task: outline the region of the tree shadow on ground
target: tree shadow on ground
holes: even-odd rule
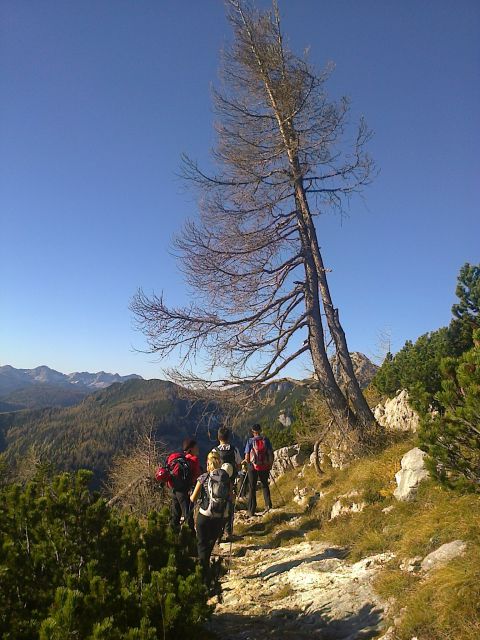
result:
[[[380,624],[382,620],[382,611],[371,604],[365,604],[358,612],[352,613],[340,618],[333,618],[331,611],[331,607],[326,605],[317,611],[306,614],[294,609],[278,609],[265,616],[250,616],[229,613],[215,615],[207,627],[224,640],[263,640],[268,637],[280,637],[284,640],[353,640],[368,640],[378,633]]]

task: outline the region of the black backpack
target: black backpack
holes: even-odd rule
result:
[[[190,464],[186,458],[184,453],[173,453],[168,456],[165,466],[170,473],[170,483],[174,491],[181,492],[185,492],[189,490],[191,486],[192,476]]]
[[[221,469],[215,469],[209,473],[207,478],[203,486],[201,506],[199,511],[203,515],[209,517],[223,517],[230,497],[230,478],[225,470]]]
[[[229,444],[227,445],[229,449],[221,449],[217,447],[212,450],[216,451],[219,454],[222,464],[228,463],[231,464],[233,471],[231,478],[232,482],[236,478],[237,474],[237,467],[235,457],[236,459],[235,452],[235,447]]]

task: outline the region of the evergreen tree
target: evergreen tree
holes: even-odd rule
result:
[[[400,389],[407,389],[415,404],[422,404],[426,399],[424,393],[428,394],[427,403],[436,406],[435,394],[441,389],[442,375],[440,369],[442,358],[457,358],[472,347],[472,329],[480,326],[480,265],[474,266],[466,263],[459,272],[456,293],[460,301],[451,308],[454,318],[448,326],[420,336],[415,343],[407,341],[402,349],[394,356],[388,355],[371,383],[378,391],[391,397]]]
[[[442,390],[435,395],[441,410],[433,414],[424,410],[420,433],[420,437],[423,448],[430,454],[430,467],[434,475],[451,486],[465,486],[476,491],[480,490],[480,328],[474,332],[474,347],[459,358],[448,358],[442,361],[441,368],[442,380],[441,384]]]
[[[470,325],[471,327],[476,328],[480,327],[480,265],[471,265],[467,262],[461,269],[458,278],[458,282],[456,290],[456,294],[460,301],[452,307],[452,312],[455,317]]]

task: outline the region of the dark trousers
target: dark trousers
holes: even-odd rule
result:
[[[198,513],[196,525],[198,556],[200,563],[204,570],[204,575],[208,577],[208,572],[211,554],[216,542],[221,535],[224,523],[224,518],[219,518],[207,517],[200,513]]]
[[[234,510],[234,501],[228,503],[227,508],[226,516],[224,519],[224,532],[228,535],[226,536],[231,536],[233,533]]]
[[[181,517],[183,516],[185,522],[194,533],[194,527],[193,510],[189,494],[172,490],[171,492],[170,523],[171,527],[175,530],[179,530]]]
[[[258,471],[251,467],[248,471],[249,493],[248,498],[248,512],[252,515],[254,515],[256,510],[256,494],[257,480],[259,479],[262,485],[264,499],[266,508],[271,508],[272,504],[268,482],[270,470]]]

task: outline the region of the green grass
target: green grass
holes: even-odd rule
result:
[[[404,453],[416,445],[411,437],[390,445],[380,452],[357,461],[344,470],[331,470],[319,477],[311,467],[306,469],[304,478],[298,478],[298,472],[291,472],[277,480],[278,488],[287,501],[280,512],[268,513],[260,523],[244,527],[244,533],[251,543],[272,546],[289,545],[305,539],[323,541],[347,548],[349,561],[354,562],[365,557],[387,551],[393,552],[396,558],[378,574],[375,585],[378,592],[385,600],[395,598],[391,614],[392,618],[400,614],[401,622],[396,631],[396,640],[409,640],[416,635],[419,640],[476,640],[480,635],[480,496],[451,491],[431,480],[421,483],[415,501],[399,502],[392,496],[396,485],[394,478]],[[398,566],[404,559],[426,555],[443,544],[460,538],[468,543],[467,554],[424,578],[401,571]],[[361,513],[343,515],[330,522],[331,508],[338,497],[353,491],[358,491],[358,497],[343,499],[343,503],[364,501],[368,504]],[[306,513],[292,500],[294,486],[308,486],[322,492],[323,496],[310,512]],[[291,519],[300,516],[300,521],[294,528],[288,524]],[[272,485],[272,497],[280,495]],[[382,512],[387,506],[393,506],[389,513]]]

